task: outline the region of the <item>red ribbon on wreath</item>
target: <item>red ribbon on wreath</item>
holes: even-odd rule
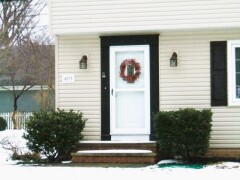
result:
[[[141,74],[140,70],[141,68],[138,62],[137,63],[135,59],[127,59],[123,61],[120,66],[120,76],[123,80],[128,82],[129,83],[133,83],[138,79],[140,74]],[[126,69],[127,67],[127,71]]]

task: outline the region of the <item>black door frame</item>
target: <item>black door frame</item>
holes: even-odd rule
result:
[[[110,81],[109,52],[110,46],[133,45],[150,45],[150,111],[152,114],[150,120],[151,125],[150,126],[150,140],[155,140],[155,136],[153,124],[153,114],[159,111],[159,37],[158,33],[153,35],[138,35],[116,36],[100,36],[101,42],[101,140],[111,140],[110,131]]]

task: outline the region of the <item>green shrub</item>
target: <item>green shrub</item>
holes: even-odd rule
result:
[[[7,123],[5,119],[1,117],[0,118],[0,131],[2,131],[6,130],[7,126]]]
[[[197,110],[190,108],[185,109],[180,109],[176,111],[160,111],[154,115],[154,125],[156,133],[157,138],[161,152],[166,156],[170,156],[172,157],[179,156],[186,159],[203,155],[208,151],[210,135],[211,131],[212,113],[210,109]]]
[[[49,162],[58,162],[64,160],[71,160],[71,152],[76,150],[77,144],[82,137],[82,132],[85,126],[86,120],[81,112],[74,112],[71,110],[68,112],[59,109],[56,111],[53,110],[49,111],[35,112],[30,118],[26,125],[26,132],[23,136],[27,141],[27,147],[34,152],[42,154],[46,156]]]

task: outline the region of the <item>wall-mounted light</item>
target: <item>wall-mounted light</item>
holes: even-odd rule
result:
[[[177,53],[175,52],[173,52],[172,57],[170,59],[170,67],[176,67],[177,65]]]
[[[87,56],[85,55],[84,54],[79,62],[79,68],[82,69],[87,69]]]

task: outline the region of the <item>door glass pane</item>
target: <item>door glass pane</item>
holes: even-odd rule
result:
[[[144,86],[144,51],[119,51],[121,52],[116,52],[115,56],[116,60],[115,68],[116,86],[116,88],[143,88]]]
[[[235,63],[236,67],[236,98],[240,98],[240,48],[236,48],[235,51],[235,57],[236,63],[235,61],[236,65]]]
[[[116,128],[128,129],[131,128],[143,128],[145,127],[144,118],[145,120],[144,99],[144,92],[117,92],[116,95]]]

